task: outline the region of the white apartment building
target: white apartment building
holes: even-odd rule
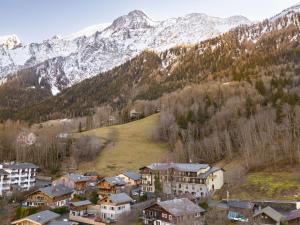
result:
[[[150,165],[142,168],[141,167],[140,171],[142,178],[142,191],[155,193],[155,179],[159,179],[161,186],[162,192],[168,194],[180,195],[188,193],[191,194],[197,198],[202,198],[206,197],[215,191],[222,188],[224,182],[223,177],[223,168],[213,167],[207,164],[178,163],[154,163]]]
[[[100,212],[101,210],[101,218],[106,221],[117,221],[120,215],[131,210],[131,206],[130,203],[134,200],[127,195],[128,194],[122,193],[118,193],[116,194],[111,194],[104,198],[100,201],[101,207]]]
[[[22,191],[26,191],[35,186],[36,180],[35,181],[36,175],[36,171],[38,167],[36,165],[29,163],[21,163],[12,162],[8,163],[4,163],[0,164],[0,196],[2,196],[6,193],[10,191],[14,188],[18,189]]]

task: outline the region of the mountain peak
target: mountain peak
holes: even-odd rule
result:
[[[145,18],[149,18],[143,11],[139,10],[134,10],[130,12],[129,11],[128,16],[136,16]]]
[[[7,49],[13,49],[19,47],[21,44],[21,42],[18,36],[14,34],[10,35],[0,36],[0,46],[2,46]]]
[[[125,28],[132,29],[147,28],[152,27],[156,25],[156,22],[155,22],[148,17],[143,11],[137,10],[135,10],[128,13],[129,14],[120,17],[115,20],[109,28],[113,29],[115,33],[115,31],[121,30]]]

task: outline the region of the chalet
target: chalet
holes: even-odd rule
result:
[[[87,214],[88,207],[92,205],[92,203],[88,200],[83,200],[85,201],[71,202],[69,203],[70,209],[70,215],[78,216],[82,216],[86,214]]]
[[[294,210],[288,213],[285,219],[285,221],[287,221],[289,225],[300,225],[300,209],[296,210]]]
[[[60,217],[60,215],[51,211],[47,210],[29,216],[12,222],[12,224],[19,225],[77,225],[78,223],[70,221],[60,221],[56,220]]]
[[[117,176],[123,179],[125,181],[126,185],[131,186],[138,186],[141,182],[141,177],[139,173],[131,171],[127,171],[127,172],[122,173],[119,175]]]
[[[52,185],[52,186],[41,188],[25,196],[26,198],[25,202],[22,205],[35,207],[42,206],[48,206],[54,208],[63,206],[67,205],[67,204],[71,198],[72,192],[73,194],[73,189],[71,189],[62,185],[55,185],[57,186]]]
[[[126,184],[124,180],[122,178],[118,177],[105,177],[107,178],[103,178],[102,180],[98,182],[97,187],[98,185],[98,195],[101,197],[105,197],[109,194],[115,194],[119,192],[124,188]]]
[[[101,225],[105,225],[105,223],[103,223],[103,221],[100,216],[97,215],[98,212],[100,215],[100,207],[94,205],[88,200],[83,200],[85,201],[70,202],[69,207],[70,205],[70,209],[69,218],[70,220],[85,224]]]
[[[35,186],[36,180],[36,172],[38,168],[37,166],[31,163],[21,163],[12,162],[8,163],[4,163],[0,164],[0,196],[1,196],[8,192],[13,188],[11,187],[16,187],[20,190],[23,191],[27,191],[31,188]]]
[[[131,210],[131,206],[130,205],[133,200],[127,194],[123,193],[116,193],[118,194],[113,194],[109,195],[101,200],[100,199],[101,211],[101,217],[106,221],[112,222],[117,221],[120,215]]]
[[[254,220],[257,225],[280,225],[282,222],[284,218],[282,214],[272,208],[268,206],[268,207],[265,208],[256,212],[253,217]]]
[[[74,194],[84,194],[86,191],[87,185],[90,180],[91,182],[91,178],[87,176],[84,176],[80,174],[70,173],[71,174],[67,174],[54,181],[53,184],[58,185],[63,185],[69,188],[74,189]]]
[[[162,187],[162,191],[166,194],[171,194],[180,195],[184,193],[190,193],[199,198],[205,197],[211,194],[216,190],[220,189],[223,185],[223,168],[213,167],[207,164],[178,163],[155,163],[148,166],[144,167],[140,169],[140,173],[142,178],[142,190],[145,192],[155,193],[155,180],[159,179]]]
[[[185,198],[180,199],[176,199],[160,202],[155,203],[148,207],[143,210],[143,225],[152,225],[163,224],[170,225],[181,224],[184,222],[187,224],[201,225],[204,224],[204,214],[205,210],[200,207],[189,200]]]

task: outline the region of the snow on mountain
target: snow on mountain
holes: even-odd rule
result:
[[[93,35],[97,32],[101,32],[102,31],[106,28],[112,24],[110,23],[104,23],[102,24],[98,24],[87,27],[81,30],[71,34],[64,37],[63,38],[67,40],[73,40],[77,38],[85,36],[85,37],[89,37]]]
[[[10,35],[0,36],[0,46],[1,46],[7,49],[13,49],[21,45],[21,42],[17,35],[13,34],[14,35]]]
[[[41,43],[34,43],[16,48],[5,48],[0,46],[0,79],[4,83],[8,75],[25,68],[34,67],[37,78],[41,81],[46,81],[52,88],[52,94],[56,94],[61,90],[85,79],[111,69],[119,65],[132,58],[146,49],[150,49],[160,51],[182,44],[193,44],[214,37],[242,24],[249,24],[250,22],[247,18],[240,16],[229,17],[224,19],[196,13],[187,15],[183,17],[168,19],[164,21],[155,21],[151,19],[142,11],[135,10],[126,15],[117,18],[111,25],[103,24],[92,26],[63,38],[56,37],[46,40]]]
[[[270,20],[274,21],[280,18],[300,12],[300,3],[297,4],[288,8],[284,10],[280,13],[271,18]]]

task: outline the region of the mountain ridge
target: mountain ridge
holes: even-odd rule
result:
[[[4,83],[8,76],[14,75],[18,71],[27,68],[36,67],[35,73],[39,80],[49,81],[53,94],[85,79],[96,75],[101,72],[109,70],[121,64],[137,55],[146,49],[152,49],[157,51],[161,51],[177,45],[186,44],[193,44],[214,37],[235,27],[242,24],[251,22],[243,17],[231,17],[223,19],[215,17],[203,16],[205,14],[190,14],[187,16],[159,21],[154,21],[147,16],[143,11],[136,10],[118,18],[109,26],[104,29],[99,30],[91,36],[81,36],[72,40],[61,38],[53,38],[46,40],[41,43],[33,43],[14,49],[5,49],[0,47],[2,54],[0,58],[0,83]],[[65,83],[60,83],[59,80],[63,75]]]

